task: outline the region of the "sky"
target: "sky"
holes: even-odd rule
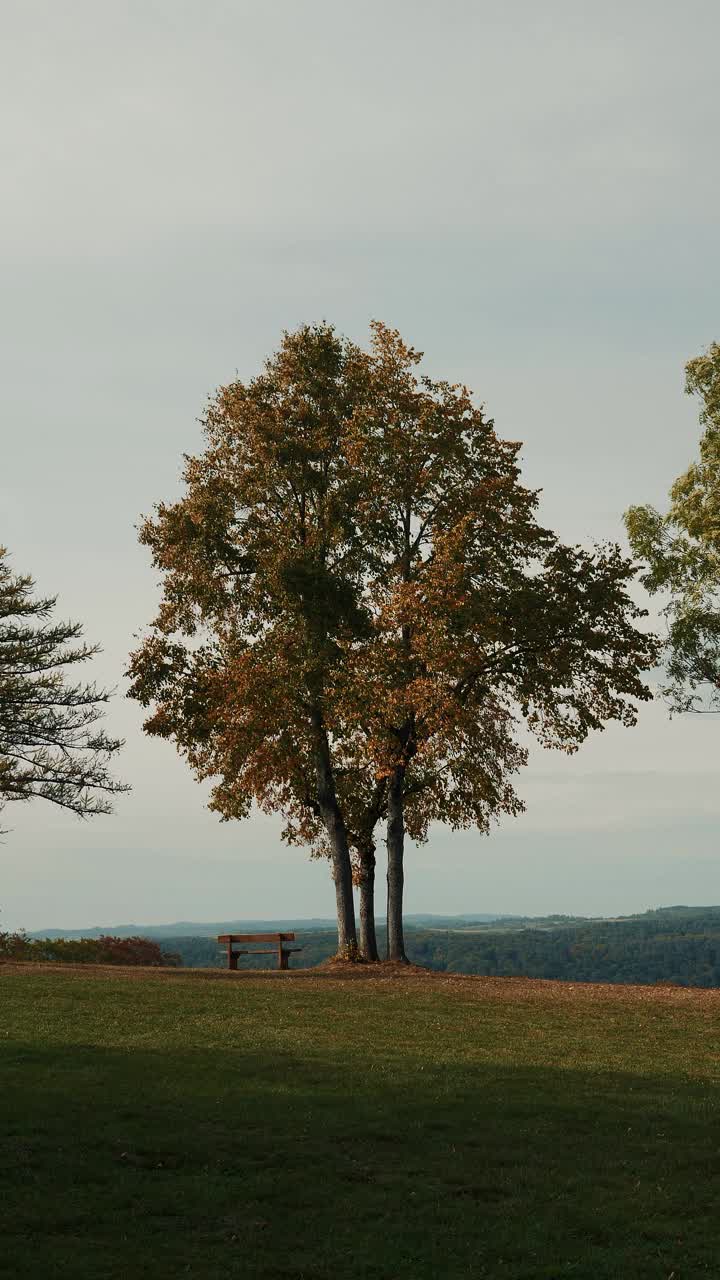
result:
[[[286,328],[323,319],[363,343],[372,317],[393,325],[423,352],[428,373],[469,384],[505,438],[523,441],[523,479],[542,490],[540,518],[572,543],[623,538],[622,513],[634,501],[662,505],[672,479],[690,463],[699,435],[696,405],[682,393],[684,363],[720,337],[720,256],[717,252],[720,9],[714,1],[454,0],[146,0],[4,0],[0,56],[1,304],[0,537],[12,560],[104,649],[88,674],[117,689],[106,727],[127,739],[118,771],[133,787],[111,816],[84,823],[40,803],[6,809],[0,856],[0,927],[66,927],[230,918],[334,915],[328,867],[280,844],[280,822],[264,817],[223,825],[204,808],[205,796],[171,746],[142,736],[142,711],[124,697],[126,656],[153,615],[158,586],[134,527],[156,501],[177,496],[182,454],[202,447],[198,417],[215,387],[256,373]],[[428,846],[407,852],[407,911],[618,914],[671,903],[720,903],[718,719],[674,718],[657,702],[642,708],[636,729],[609,728],[571,757],[536,750],[518,785],[528,810],[485,837],[435,828]]]

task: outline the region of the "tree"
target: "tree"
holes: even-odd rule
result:
[[[349,760],[338,733],[337,722],[334,737],[334,769],[338,800],[346,825],[352,868],[352,881],[359,894],[359,951],[364,961],[374,962],[379,959],[375,920],[375,829],[387,811],[387,787],[385,778],[377,775],[373,767]],[[329,858],[331,853],[322,825],[316,819],[312,811],[305,806],[302,819],[297,821],[291,838],[293,843],[308,845],[314,858]]]
[[[362,480],[358,518],[368,562],[365,597],[372,620],[372,639],[353,647],[337,670],[337,704],[345,752],[354,743],[356,769],[363,763],[386,781],[389,957],[404,960],[402,913],[404,835],[424,838],[431,820],[486,830],[493,818],[522,808],[509,781],[526,762],[526,752],[515,739],[520,718],[545,745],[574,752],[591,731],[614,719],[631,726],[637,717],[634,702],[651,696],[640,675],[656,657],[656,641],[634,625],[645,613],[631,601],[626,589],[635,569],[615,545],[590,551],[566,546],[536,522],[537,494],[519,484],[518,444],[502,441],[466,389],[415,375],[420,353],[405,345],[397,332],[375,323],[368,375],[369,395],[355,439],[354,463]]]
[[[67,678],[69,669],[92,658],[100,649],[81,643],[82,629],[78,623],[50,622],[57,598],[34,598],[32,577],[12,574],[6,549],[0,547],[0,807],[9,802],[41,798],[84,817],[111,811],[111,796],[129,788],[113,779],[108,764],[124,744],[96,727],[111,693],[92,684],[74,683]]]
[[[330,325],[318,325],[287,335],[261,375],[246,385],[238,381],[220,390],[203,417],[207,446],[201,456],[186,459],[184,496],[174,505],[160,504],[140,532],[163,576],[163,598],[157,618],[130,663],[131,696],[153,709],[145,730],[172,739],[199,778],[216,778],[209,805],[225,819],[246,817],[252,804],[284,814],[288,841],[316,838],[320,829],[332,862],[337,904],[339,954],[353,956],[357,950],[350,838],[337,787],[331,689],[333,673],[345,650],[367,634],[370,620],[361,600],[365,557],[354,513],[360,497],[358,475],[350,463],[348,444],[356,409],[364,394],[365,365],[357,348],[336,336]]]
[[[375,324],[369,353],[338,337],[329,326],[306,327],[286,337],[259,379],[222,388],[205,413],[206,450],[185,463],[185,493],[177,504],[159,506],[140,532],[163,576],[163,597],[156,620],[131,661],[132,696],[153,709],[145,729],[173,740],[200,778],[214,778],[210,804],[224,819],[245,817],[253,803],[286,816],[285,838],[330,856],[336,889],[340,954],[356,953],[352,878],[360,887],[361,950],[374,959],[374,828],[387,818],[389,951],[392,958],[404,959],[402,929],[404,835],[424,839],[433,820],[487,831],[495,817],[522,809],[511,782],[528,757],[516,734],[522,716],[544,742],[574,751],[589,731],[612,719],[634,723],[634,699],[650,697],[638,673],[653,659],[654,641],[633,626],[641,615],[624,591],[633,567],[612,547],[589,552],[564,546],[534,519],[538,496],[520,485],[516,444],[501,441],[465,389],[415,376],[420,356],[384,325]]]
[[[664,690],[672,711],[720,710],[720,345],[713,343],[705,353],[686,364],[686,393],[697,395],[701,404],[700,421],[703,428],[698,459],[671,485],[669,510],[663,515],[650,505],[629,507],[624,518],[633,553],[647,565],[641,580],[651,594],[669,592],[669,599],[663,610],[668,626],[666,653],[669,682]]]

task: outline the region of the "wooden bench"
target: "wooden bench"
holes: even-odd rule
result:
[[[303,947],[285,947],[284,943],[296,941],[294,932],[287,933],[247,934],[229,934],[219,935],[217,939],[219,943],[226,944],[228,964],[228,969],[237,971],[238,965],[238,956],[243,955],[277,954],[278,960],[278,969],[287,970],[289,966],[289,957],[292,952],[301,951]],[[267,948],[249,950],[245,949],[235,950],[234,945],[243,943],[273,943],[272,948]]]

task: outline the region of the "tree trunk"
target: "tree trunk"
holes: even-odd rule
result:
[[[405,766],[398,766],[390,780],[388,792],[387,853],[388,857],[387,878],[387,959],[407,963],[404,944],[403,925],[403,897],[404,875],[403,867],[404,845],[404,784]]]
[[[331,851],[333,881],[335,885],[338,932],[338,956],[345,959],[357,959],[358,949],[353,894],[352,869],[347,834],[343,817],[336,794],[329,744],[320,709],[315,706],[312,713],[312,721],[315,734],[315,760],[317,799],[321,817],[327,832]]]
[[[363,959],[367,962],[375,962],[379,960],[375,926],[375,862],[374,843],[360,850],[360,859],[361,865],[359,885],[360,897],[359,921],[360,925],[360,949]]]

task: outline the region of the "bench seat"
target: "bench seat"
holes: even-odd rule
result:
[[[233,950],[233,955],[275,955],[279,953],[275,947],[271,949]],[[294,947],[284,947],[282,951],[286,954],[303,950],[299,945]]]
[[[302,950],[302,946],[285,946],[289,942],[295,942],[295,933],[277,933],[275,934],[224,934],[218,936],[217,942],[225,944],[228,961],[228,969],[237,971],[237,960],[240,955],[261,955],[276,954],[278,958],[278,968],[287,971],[290,954]],[[235,949],[234,944],[239,943],[274,943],[273,948],[256,948],[251,950],[246,948]]]

